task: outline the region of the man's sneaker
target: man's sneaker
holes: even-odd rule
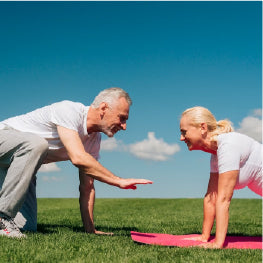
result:
[[[24,238],[27,236],[23,234],[22,234],[20,230],[14,222],[12,218],[2,218],[4,217],[0,218],[0,235],[1,235],[13,238]]]

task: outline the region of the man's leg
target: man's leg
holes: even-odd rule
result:
[[[14,221],[19,228],[28,231],[36,231],[37,229],[37,209],[36,188],[36,176],[33,176],[29,186],[28,192],[27,192],[25,201],[22,207],[15,217]],[[0,167],[0,189],[1,189],[6,176],[7,170]]]
[[[7,172],[0,193],[0,217],[14,218],[24,203],[30,185],[34,176],[41,165],[43,159],[46,155],[48,147],[47,141],[33,134],[20,132],[13,129],[0,130],[0,166],[6,168]],[[32,186],[34,188],[33,183]]]
[[[36,187],[36,176],[34,175],[30,183],[24,204],[14,219],[14,221],[18,227],[22,229],[23,230],[29,231],[33,231],[33,232],[37,231],[37,208]]]

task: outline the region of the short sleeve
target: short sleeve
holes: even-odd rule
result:
[[[51,121],[55,124],[75,131],[79,131],[78,130],[80,115],[79,110],[77,104],[70,101],[64,101],[56,103],[55,103],[51,105]]]
[[[238,170],[240,169],[240,157],[241,155],[238,146],[228,140],[227,140],[220,143],[219,143],[217,152],[218,166],[219,174],[224,173],[229,171]]]

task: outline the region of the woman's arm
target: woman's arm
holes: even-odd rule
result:
[[[218,180],[218,173],[210,173],[210,177],[206,194],[204,199],[203,206],[203,223],[202,234],[196,237],[191,238],[187,238],[185,239],[207,242],[210,236],[210,233],[213,226],[216,212],[216,200],[217,196]]]
[[[222,248],[224,243],[227,232],[229,216],[229,209],[231,200],[233,195],[234,187],[235,187],[239,172],[240,171],[236,170],[234,171],[230,171],[220,174],[219,173],[218,182],[218,193],[216,201],[216,235],[215,240],[213,243],[209,243],[202,245],[203,247],[210,248]]]
[[[213,226],[216,213],[216,203],[218,187],[218,173],[210,173],[210,177],[207,192],[204,199],[204,209],[203,207],[204,213],[203,222],[202,237],[201,241],[208,241]]]

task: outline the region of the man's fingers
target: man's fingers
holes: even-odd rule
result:
[[[121,183],[119,187],[123,189],[133,189],[133,190],[137,189],[137,184],[152,184],[153,182],[149,180],[145,179],[121,179]]]
[[[137,189],[136,183],[137,184],[152,184],[153,182],[149,180],[143,179],[137,179],[139,180],[135,179],[133,183],[132,181],[132,184],[128,186],[128,189],[133,189],[133,190]]]
[[[149,180],[145,179],[139,179],[137,180],[136,180],[135,184],[152,184],[153,182]]]
[[[103,235],[112,236],[115,234],[111,232],[104,232],[95,230],[95,234],[98,235]]]
[[[133,189],[133,190],[137,189],[136,185],[130,185],[125,188],[126,189]]]

